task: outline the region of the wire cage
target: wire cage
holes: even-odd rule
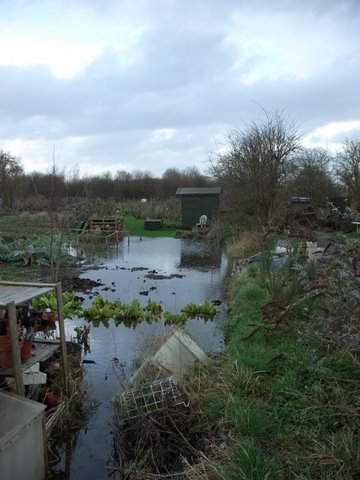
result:
[[[176,378],[171,376],[169,377],[160,379],[148,385],[132,389],[121,394],[120,399],[120,410],[124,417],[130,419],[162,410],[168,407],[177,406],[181,406],[188,407],[188,405],[184,400],[177,384]]]

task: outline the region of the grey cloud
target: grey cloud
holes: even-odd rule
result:
[[[207,80],[188,86],[151,91],[146,84],[143,92],[139,86],[127,85],[126,93],[117,86],[116,78],[121,77],[121,69],[109,75],[105,74],[94,82],[92,78],[88,79],[85,71],[81,77],[68,81],[55,81],[43,68],[38,69],[43,73],[33,74],[34,66],[24,76],[24,69],[18,69],[18,79],[12,71],[12,80],[6,87],[0,86],[2,133],[13,134],[47,135],[53,138],[76,135],[91,135],[98,136],[108,133],[118,133],[125,132],[127,136],[131,130],[144,132],[160,128],[187,128],[191,131],[196,126],[210,126],[221,122],[236,127],[255,116],[261,116],[259,104],[268,109],[285,109],[297,118],[306,129],[313,128],[329,121],[352,119],[359,108],[357,67],[350,62],[341,68],[329,69],[309,81],[297,81],[285,77],[278,80],[263,80],[251,85],[246,85],[226,75],[222,79],[210,73]],[[18,85],[30,84],[28,88],[17,90]]]
[[[333,141],[340,144],[344,144],[344,142],[348,139],[355,139],[360,140],[360,126],[359,128],[355,128],[351,130],[346,132],[347,133],[342,133],[338,134],[333,137]]]
[[[214,54],[216,68],[205,60],[200,69],[194,66],[194,75],[187,70],[180,82],[177,68],[181,66],[180,58],[173,74],[170,60],[158,61],[152,72],[146,60],[146,65],[133,66],[130,73],[118,64],[117,57],[113,52],[106,51],[103,56],[81,74],[70,80],[59,80],[52,77],[46,67],[0,67],[0,73],[5,80],[0,87],[1,117],[15,119],[19,127],[27,128],[26,120],[33,118],[41,129],[54,122],[60,130],[58,134],[83,135],[133,129],[175,128],[223,121],[232,124],[237,118],[246,117],[257,110],[257,103],[269,108],[286,108],[303,118],[312,117],[316,124],[332,114],[341,120],[347,117],[359,105],[358,88],[358,65],[350,59],[346,62],[335,63],[308,81],[296,81],[288,76],[275,80],[264,79],[251,85],[244,85],[230,69],[234,59],[232,51],[224,60]],[[167,88],[158,88],[155,81],[162,71]],[[217,43],[214,39],[214,45],[222,45],[219,38]],[[183,50],[189,53],[189,45]]]
[[[100,135],[89,139],[89,141],[77,148],[77,163],[86,166],[94,166],[94,162],[105,171],[110,170],[113,174],[117,170],[125,169],[129,170],[144,169],[144,165],[156,175],[170,167],[184,168],[196,165],[205,168],[209,150],[215,149],[215,142],[209,140],[207,129],[197,128],[189,135],[188,131],[180,131],[175,134],[175,138],[168,141],[155,141],[151,142],[147,133],[139,130],[126,133]],[[66,161],[67,151],[63,152],[59,149],[59,155]],[[208,141],[209,149],[204,147]],[[89,158],[88,152],[92,152]],[[82,170],[82,174],[87,173]],[[186,139],[181,137],[185,135]]]
[[[215,149],[214,136],[263,116],[259,104],[266,109],[283,109],[296,120],[305,132],[331,122],[358,118],[360,109],[358,90],[359,76],[359,52],[346,50],[348,39],[340,35],[349,25],[349,32],[353,33],[359,11],[358,2],[293,1],[288,0],[244,2],[231,1],[219,2],[193,1],[188,11],[180,2],[154,2],[151,25],[146,28],[131,51],[131,64],[124,64],[118,53],[108,48],[83,71],[67,81],[53,77],[48,67],[38,65],[25,67],[1,66],[0,101],[0,138],[22,137],[44,139],[56,142],[60,150],[62,139],[72,136],[88,137],[84,142],[71,147],[76,158],[72,160],[64,151],[61,157],[70,163],[98,164],[101,168],[108,169],[113,165],[131,165],[135,169],[150,169],[155,164],[158,173],[170,166],[189,166],[206,161],[208,152]],[[227,41],[228,29],[236,12],[244,11],[244,20],[250,8],[255,16],[257,8],[263,14],[283,11],[298,17],[301,24],[301,9],[308,9],[314,17],[335,19],[337,14],[342,22],[339,26],[338,37],[345,46],[333,61],[310,75],[307,79],[297,80],[289,76],[283,76],[275,80],[268,77],[249,85],[240,80],[240,75],[253,71],[262,60],[261,55],[251,54],[241,47],[236,48]],[[172,139],[160,141],[150,141],[153,131],[162,128],[177,129]],[[101,19],[120,11],[114,3],[110,2]],[[124,15],[131,15],[133,3],[125,2]],[[139,3],[136,8],[140,9],[145,3]],[[159,10],[163,9],[163,15],[158,17]],[[278,23],[273,28],[282,28]],[[149,13],[145,8],[144,17]]]

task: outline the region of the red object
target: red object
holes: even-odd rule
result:
[[[40,395],[42,402],[43,403],[50,406],[57,406],[59,403],[59,397],[54,394],[53,393],[50,388],[46,387],[44,387],[40,389]]]
[[[11,347],[10,336],[8,335],[3,335],[1,336],[0,337],[0,368],[12,368],[13,366],[13,360]],[[19,341],[19,347],[21,350],[22,346],[22,342],[20,341]]]
[[[32,341],[27,341],[29,342],[24,342],[21,349],[21,358],[22,360],[26,360],[31,357],[32,351]]]
[[[44,311],[42,314],[42,319],[45,320],[51,320],[51,321],[55,320],[55,312],[48,312]]]

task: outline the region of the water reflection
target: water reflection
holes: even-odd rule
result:
[[[179,267],[181,268],[202,269],[220,268],[222,257],[222,253],[220,249],[213,248],[208,244],[204,242],[198,242],[184,239],[181,243],[181,250],[180,255],[181,255]]]
[[[163,309],[179,314],[181,307],[189,303],[200,303],[206,300],[222,300],[224,296],[224,280],[227,269],[227,261],[225,256],[204,243],[199,243],[186,239],[160,238],[146,238],[132,237],[125,239],[117,245],[97,252],[95,267],[90,269],[81,276],[85,278],[101,282],[102,286],[85,298],[85,306],[90,305],[92,296],[97,293],[112,301],[116,299],[128,304],[135,297],[143,307],[149,298],[162,303]],[[96,414],[91,418],[86,428],[79,432],[72,455],[69,478],[76,480],[95,478],[99,479],[107,478],[105,466],[111,452],[111,440],[109,420],[111,413],[110,400],[122,387],[123,382],[131,376],[140,359],[145,359],[148,354],[155,339],[166,333],[166,327],[160,321],[152,324],[142,323],[132,330],[123,326],[115,327],[111,322],[109,329],[101,325],[97,328],[91,328],[90,337],[91,352],[85,357],[92,362],[84,365],[91,382],[91,394],[99,404]],[[185,328],[204,351],[220,351],[223,347],[222,322],[226,307],[223,303],[218,309],[216,321],[189,320]],[[82,329],[85,323],[83,319],[66,322],[67,334],[76,335],[74,328],[78,327]],[[156,276],[148,276],[151,271],[156,271]]]

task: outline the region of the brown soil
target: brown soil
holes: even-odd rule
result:
[[[76,276],[64,278],[62,280],[62,286],[63,290],[80,292],[85,293],[91,293],[94,288],[104,285],[103,283],[85,278],[81,278]]]

